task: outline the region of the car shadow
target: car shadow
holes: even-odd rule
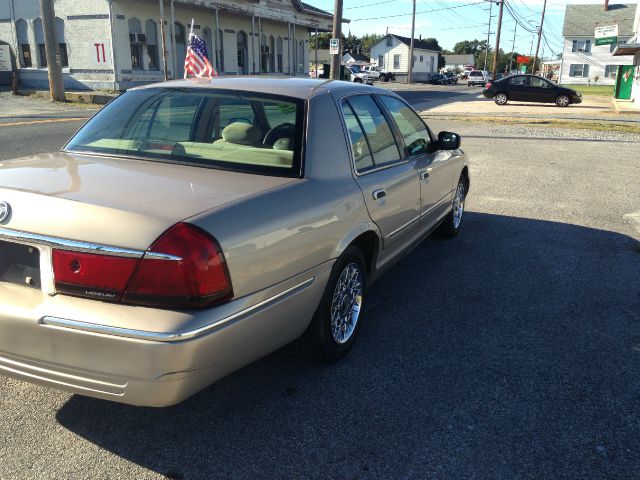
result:
[[[137,408],[73,395],[57,412],[57,420],[67,429],[109,452],[170,478],[494,478],[617,477],[638,474],[640,371],[640,242],[623,234],[563,223],[469,212],[465,213],[463,232],[451,242],[429,237],[367,291],[366,322],[351,354],[340,363],[322,367],[302,360],[287,347],[231,375],[177,406],[164,409]]]
[[[500,105],[500,107],[512,108],[521,107],[533,107],[550,108],[561,109],[562,111],[566,111],[567,107],[560,107],[552,102],[548,103],[530,102],[528,103],[524,102],[510,101],[504,105]],[[579,109],[582,110],[603,110],[610,111],[611,107],[609,104],[595,105],[571,104],[568,108],[571,110]]]

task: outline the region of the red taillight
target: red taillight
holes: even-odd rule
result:
[[[62,293],[125,303],[174,308],[195,308],[204,307],[232,296],[232,287],[222,252],[216,240],[203,230],[189,224],[179,223],[168,230],[155,241],[141,259],[136,259],[59,250],[53,251],[53,262],[56,290]]]
[[[486,83],[485,87],[486,89],[490,88],[492,84],[490,83],[492,82],[487,82],[489,83]]]
[[[113,301],[119,301],[128,283],[138,264],[138,259],[75,252],[53,249],[53,266],[56,290],[63,293]]]
[[[201,229],[181,222],[168,230],[149,248],[130,282],[123,297],[123,302],[159,306],[201,307],[231,296],[232,290],[227,270],[221,250],[215,239]],[[159,256],[167,257],[160,260]]]

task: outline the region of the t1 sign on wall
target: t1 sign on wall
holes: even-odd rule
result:
[[[89,46],[89,55],[91,60],[91,64],[97,66],[111,66],[111,53],[109,48],[110,46],[108,42],[98,41]]]

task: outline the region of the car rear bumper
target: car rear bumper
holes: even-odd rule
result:
[[[64,308],[65,299],[51,297],[39,291],[9,284],[0,284],[0,299],[13,299],[10,303],[2,302],[0,312],[0,374],[70,392],[133,405],[160,407],[176,404],[224,376],[292,341],[303,333],[319,302],[331,268],[326,266],[305,279],[297,277],[278,286],[281,292],[274,294],[274,288],[209,310],[189,313],[125,306],[74,298],[73,302],[88,303],[99,306],[96,316],[86,315],[92,308],[72,310]],[[167,325],[167,319],[173,315],[175,321],[184,325],[180,329],[151,331],[117,326],[107,320],[108,315],[127,315],[118,317],[118,324],[136,325],[139,318],[156,312],[159,325]]]

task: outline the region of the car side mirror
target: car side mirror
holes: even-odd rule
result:
[[[443,131],[438,134],[438,141],[439,149],[444,150],[455,150],[459,148],[461,143],[461,138],[458,134],[450,132]]]

